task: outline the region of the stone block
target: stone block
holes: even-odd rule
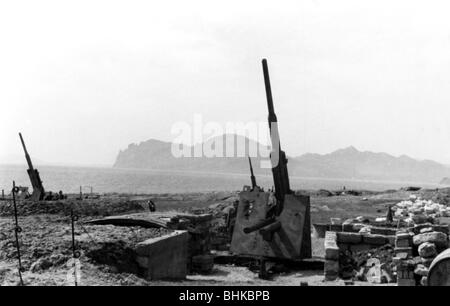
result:
[[[395,244],[396,247],[403,248],[410,247],[412,244],[412,240],[410,239],[404,239],[400,240],[396,239]]]
[[[336,241],[337,240],[337,236],[335,232],[327,232],[326,231],[324,244],[325,248],[325,259],[338,260],[339,258],[339,253],[340,251]]]
[[[436,247],[434,243],[426,242],[419,245],[418,250],[420,256],[425,258],[434,257],[438,254],[437,253]]]
[[[426,242],[434,243],[438,248],[445,248],[448,246],[447,235],[441,232],[437,232],[436,231],[432,232],[424,233],[416,235],[413,237],[413,241],[414,245],[418,246]]]

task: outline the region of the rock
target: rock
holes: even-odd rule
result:
[[[424,276],[422,277],[420,282],[421,286],[427,286],[428,285],[427,282],[427,276]]]
[[[428,274],[429,269],[424,265],[422,264],[418,264],[415,269],[414,272],[416,274],[422,276],[427,276]]]
[[[437,224],[433,225],[433,230],[435,231],[444,233],[448,235],[450,231],[449,225],[448,224],[444,224],[440,225],[441,224]]]
[[[40,258],[31,265],[30,270],[34,273],[50,268],[52,266],[52,262],[48,259],[44,257],[45,258]]]
[[[436,256],[437,252],[436,247],[434,243],[426,242],[424,243],[422,243],[418,248],[419,255],[422,257],[427,258]]]
[[[418,214],[420,215],[416,215],[412,216],[412,219],[415,224],[421,224],[426,223],[430,221],[430,217],[423,214]]]
[[[420,231],[420,233],[424,233],[433,232],[433,228],[432,227],[428,227],[426,228],[422,228]]]
[[[373,283],[380,284],[387,281],[382,276],[381,264],[380,266],[379,264],[371,267],[366,274],[366,278],[369,283]]]
[[[371,228],[367,226],[365,227],[364,227],[361,229],[359,231],[360,234],[370,234],[371,232]]]
[[[423,243],[427,242],[434,243],[437,247],[441,247],[445,248],[448,246],[447,235],[443,233],[439,232],[427,232],[429,233],[424,233],[416,235],[413,238],[413,244],[417,246],[422,244]]]
[[[435,258],[431,257],[429,258],[421,258],[422,264],[427,267],[429,268],[434,259]]]

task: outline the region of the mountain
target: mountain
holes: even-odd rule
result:
[[[430,160],[417,160],[405,155],[397,157],[385,153],[363,152],[351,146],[325,155],[309,153],[296,157],[288,157],[288,168],[290,176],[374,180],[419,182],[428,183],[437,183],[444,177],[450,177],[450,167],[438,163]],[[124,150],[120,150],[113,168],[127,168],[169,170],[215,172],[220,172],[248,174],[249,170],[248,159],[249,146],[255,148],[259,156],[268,151],[267,147],[245,137],[234,135],[222,135],[192,147],[188,146],[184,147],[185,153],[193,156],[195,152],[208,152],[216,149],[224,155],[227,149],[225,139],[233,139],[234,149],[229,144],[228,149],[235,152],[238,143],[245,144],[246,151],[241,153],[240,157],[175,157],[172,153],[172,143],[152,139],[138,144],[131,144]],[[268,158],[252,157],[252,163],[256,174],[265,174],[270,175],[270,169],[260,168],[261,160],[267,161]],[[220,144],[224,144],[222,149]]]
[[[189,153],[191,157],[175,157],[172,153],[172,143],[151,139],[139,144],[130,144],[127,149],[120,151],[115,162],[113,167],[120,168],[155,169],[164,170],[197,171],[216,172],[247,173],[249,168],[248,159],[249,148],[256,148],[256,152],[262,152],[263,149],[269,150],[268,148],[248,138],[235,135],[223,135],[208,140],[201,144],[193,146],[185,146],[184,150]],[[234,152],[233,156],[237,156],[240,153],[240,157],[209,157],[208,152],[212,150],[216,150],[215,144],[226,143],[227,139],[232,141],[233,146],[228,146],[228,150]],[[266,172],[270,175],[270,170],[261,169],[257,167],[261,158],[254,157],[252,161],[256,173]],[[227,146],[223,144],[223,148],[217,147],[217,153],[222,151],[222,156],[226,156]],[[237,148],[242,147],[247,148],[244,152],[238,152]],[[205,152],[202,156],[196,157],[195,152]],[[179,149],[179,144],[174,146]],[[246,144],[241,146],[237,144]]]
[[[443,185],[450,186],[450,177],[444,177],[440,182],[439,184]]]
[[[380,180],[403,181],[438,183],[441,178],[450,175],[450,168],[446,166],[433,161],[427,160],[419,161],[405,155],[398,157],[393,156],[386,153],[362,152],[353,147],[338,150],[328,154],[323,155],[313,154],[307,154],[294,158],[300,170],[307,176],[360,179]]]

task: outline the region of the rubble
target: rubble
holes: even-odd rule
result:
[[[447,248],[448,246],[448,238],[446,234],[439,232],[425,232],[427,233],[423,233],[413,236],[413,241],[414,245],[418,246],[424,243],[431,243],[435,244],[436,247],[441,248]]]
[[[436,246],[434,243],[428,242],[426,242],[419,245],[418,250],[418,252],[421,257],[428,258],[433,257],[437,255]]]
[[[337,231],[336,233],[326,232],[325,242],[326,266],[325,275],[326,279],[331,279],[335,270],[330,261],[337,259],[326,254],[335,254],[334,245],[329,240],[333,238],[339,250],[339,276],[344,279],[353,278],[374,283],[397,282],[397,286],[413,286],[426,284],[430,266],[437,255],[448,248],[449,243],[448,238],[449,226],[445,224],[439,224],[439,218],[449,216],[450,208],[445,205],[436,203],[431,200],[422,200],[419,196],[412,195],[409,200],[400,202],[392,207],[396,219],[391,222],[398,224],[396,229],[385,227],[375,226],[374,223],[390,225],[386,218],[376,218],[374,222],[362,216],[347,220],[339,227],[335,224],[328,227]]]

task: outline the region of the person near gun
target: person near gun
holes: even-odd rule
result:
[[[155,203],[151,200],[150,200],[147,202],[148,206],[150,212],[154,212],[156,211],[156,207]]]

